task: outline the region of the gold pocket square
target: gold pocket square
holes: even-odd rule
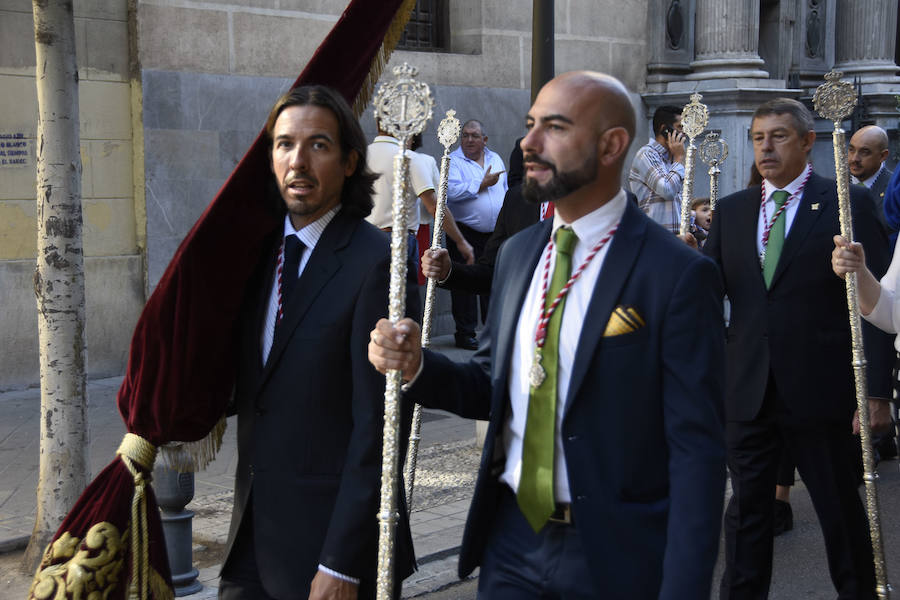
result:
[[[611,337],[626,334],[645,326],[645,322],[634,307],[621,305],[615,308],[608,322],[603,335],[605,337]]]

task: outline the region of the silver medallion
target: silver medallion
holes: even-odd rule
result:
[[[546,378],[546,373],[541,364],[541,354],[536,351],[529,373],[529,378],[531,386],[536,389],[536,388],[540,387]]]

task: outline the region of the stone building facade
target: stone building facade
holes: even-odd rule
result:
[[[345,0],[74,0],[80,85],[87,300],[87,335],[89,376],[113,375],[123,372],[132,330],[144,301],[186,233],[205,209],[262,126],[268,107],[298,74],[345,7]],[[710,128],[720,130],[732,149],[719,186],[725,194],[743,182],[750,159],[747,118],[756,104],[777,94],[805,98],[834,64],[861,78],[871,120],[895,130],[897,4],[875,0],[555,0],[555,55],[557,72],[590,68],[618,76],[631,89],[641,120],[633,151],[647,139],[647,121],[656,105],[686,102],[692,90],[700,90],[711,109]],[[397,50],[390,64],[406,61],[417,66],[436,96],[435,117],[425,134],[425,150],[439,157],[435,125],[450,107],[463,119],[478,118],[486,124],[490,147],[507,158],[515,140],[524,133],[524,115],[530,103],[531,0],[422,0],[442,39],[427,50]],[[0,346],[0,390],[35,385],[38,375],[35,303],[31,281],[35,260],[35,185],[33,143],[37,121],[31,5],[28,0],[0,0],[0,143],[25,141],[27,164],[0,165]],[[830,135],[822,123],[822,151],[817,150],[816,165],[824,172]],[[367,134],[374,136],[374,125],[368,112],[362,119]],[[703,193],[705,176],[698,169],[697,194]]]

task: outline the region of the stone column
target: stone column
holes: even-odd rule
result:
[[[768,78],[768,73],[763,69],[764,63],[758,53],[759,39],[760,0],[696,0],[695,60],[690,64],[694,72],[687,78],[694,79],[748,78]]]
[[[837,0],[837,19],[835,49],[835,68],[843,72],[845,78],[860,77],[863,83],[893,83],[897,81],[896,74],[898,68],[894,61],[898,7],[897,2],[878,0]]]

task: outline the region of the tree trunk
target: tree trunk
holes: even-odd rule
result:
[[[72,0],[33,0],[36,59],[36,80],[39,115],[36,146],[37,163],[37,264],[34,281],[37,304],[40,357],[41,402],[40,459],[36,522],[22,566],[33,573],[47,544],[86,485],[88,476],[87,447],[85,351],[85,301],[82,238],[81,173],[77,71]]]

